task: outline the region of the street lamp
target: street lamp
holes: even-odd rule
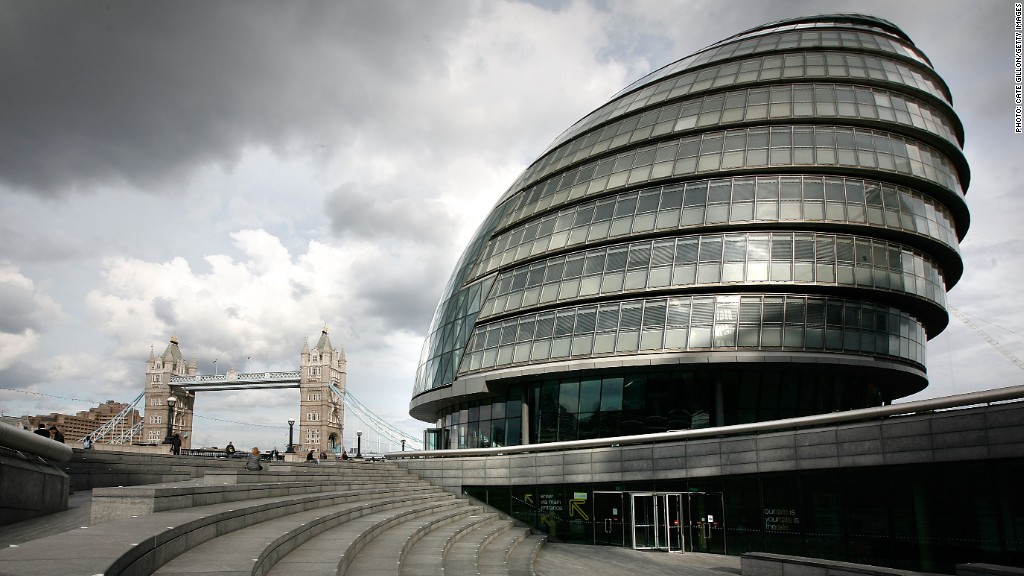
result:
[[[163,444],[173,444],[173,425],[174,407],[176,403],[176,397],[172,395],[167,398],[168,413],[167,434]]]
[[[293,427],[295,422],[295,418],[289,418],[287,422],[289,426],[289,439],[287,448],[285,453],[294,453],[293,434]]]
[[[361,451],[361,439],[362,431],[358,429],[357,434],[357,453],[355,457],[356,458],[362,458]]]

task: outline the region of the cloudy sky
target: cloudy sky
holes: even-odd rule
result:
[[[1024,311],[1019,303],[1024,266],[1019,219],[1024,212],[1021,163],[1024,137],[1013,134],[1012,1],[698,1],[506,2],[496,1],[168,2],[0,0],[0,412],[11,415],[83,411],[96,401],[131,401],[143,388],[146,357],[175,335],[204,374],[219,370],[296,370],[304,337],[315,341],[325,323],[348,356],[348,389],[370,409],[418,437],[423,426],[406,414],[422,341],[443,285],[472,230],[515,178],[559,133],[636,78],[736,32],[777,18],[836,11],[870,13],[890,20],[906,30],[948,83],[966,132],[966,152],[974,175],[968,195],[973,224],[962,247],[967,271],[949,299],[1012,353],[1024,358]],[[201,394],[197,400],[194,445],[284,445],[288,418],[298,416],[296,390]],[[930,387],[917,398],[1021,384],[1024,372],[956,320],[929,346]]]

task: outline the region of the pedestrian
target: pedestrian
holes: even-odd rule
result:
[[[50,438],[58,442],[64,443],[64,436],[55,425],[51,425],[49,431],[50,429]]]
[[[50,432],[46,428],[45,424],[40,423],[38,428],[34,432],[35,434],[49,438],[50,438]]]
[[[86,449],[91,449],[93,446],[93,441],[90,434],[83,438],[83,448]]]
[[[322,460],[326,461],[327,457],[327,455],[325,451],[321,450],[320,455],[320,460]]]
[[[230,440],[225,449],[226,458],[231,459],[236,452],[237,451]]]
[[[270,460],[273,461],[277,461],[278,459],[279,453],[278,449],[275,446],[270,453]]]
[[[180,453],[182,441],[180,434],[176,433],[172,436],[171,446],[171,450],[173,455],[179,455]]]
[[[349,457],[347,453],[347,451],[343,450],[341,453],[340,459],[343,461],[345,461],[349,459]]]
[[[258,447],[253,447],[251,451],[247,456],[244,468],[249,471],[262,471],[263,469],[262,465],[260,462],[260,452]]]

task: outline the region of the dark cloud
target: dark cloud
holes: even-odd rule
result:
[[[44,328],[49,312],[37,301],[35,292],[31,285],[19,282],[5,281],[0,277],[0,332],[11,334],[22,334],[30,330],[39,331]]]
[[[167,326],[172,328],[177,325],[178,321],[173,300],[163,297],[158,297],[153,299],[152,304],[154,315]]]
[[[437,37],[457,27],[460,20],[447,3],[366,3],[237,1],[180,3],[118,0],[4,2],[0,22],[0,91],[5,97],[0,111],[0,178],[12,187],[49,195],[121,182],[151,190],[179,180],[197,166],[234,164],[246,146],[264,146],[284,153],[291,148],[311,149],[360,124],[372,108],[400,109],[397,86],[429,73],[437,57]]]
[[[449,253],[438,250],[415,251],[415,256],[404,258],[402,266],[382,266],[377,261],[363,261],[353,266],[353,273],[366,279],[357,286],[354,298],[362,303],[362,316],[375,318],[380,324],[379,332],[399,331],[411,334],[420,335],[425,333],[437,304],[437,300],[450,274],[455,259]]]
[[[332,232],[339,237],[354,237],[377,241],[391,238],[433,245],[449,238],[456,225],[451,216],[437,200],[429,198],[407,198],[382,190],[371,191],[363,189],[359,184],[349,182],[329,193],[325,201],[325,207]]]

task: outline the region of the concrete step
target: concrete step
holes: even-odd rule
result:
[[[177,556],[216,537],[267,521],[319,508],[374,499],[408,498],[414,496],[428,498],[446,494],[435,488],[414,487],[395,490],[371,489],[276,498],[265,498],[244,502],[230,502],[201,507],[162,512],[78,529],[28,542],[17,547],[0,550],[0,564],[5,572],[22,576],[41,576],[55,573],[78,574],[150,574]],[[54,550],[62,550],[60,562],[54,559]]]
[[[493,537],[479,552],[477,562],[477,572],[483,576],[507,576],[509,571],[508,561],[512,552],[529,534],[529,529],[521,526],[514,526]]]
[[[444,558],[447,550],[479,524],[498,517],[498,514],[491,512],[478,512],[460,520],[442,530],[436,530],[424,536],[412,545],[409,551],[405,553],[400,569],[400,576],[444,576]]]
[[[369,542],[352,559],[344,573],[351,574],[366,574],[372,571],[395,576],[399,576],[403,562],[416,541],[434,531],[447,531],[452,524],[480,510],[461,500],[456,500],[450,508],[417,518],[403,518],[403,522],[392,527]]]
[[[394,548],[393,553],[400,553],[401,545],[393,535],[392,531],[413,530],[423,522],[433,521],[457,512],[466,505],[462,502],[453,498],[446,501],[436,501],[416,506],[406,506],[360,517],[338,525],[305,542],[279,561],[267,574],[273,576],[291,576],[295,574],[306,576],[334,576],[348,572],[354,574],[379,571],[389,573],[389,569],[397,571],[397,558],[392,554],[384,554],[376,557],[380,550],[376,545],[379,538],[384,538]],[[364,566],[359,569],[350,569],[350,565],[360,557]],[[368,547],[373,549],[366,555]]]
[[[352,502],[299,512],[244,528],[225,535],[212,537],[206,542],[176,557],[153,573],[163,576],[219,573],[265,575],[283,558],[310,540],[337,527],[360,526],[372,520],[381,522],[420,510],[428,510],[454,503],[449,494],[437,492],[397,497],[382,497],[368,501]]]
[[[493,539],[515,527],[513,521],[505,518],[497,517],[479,524],[471,529],[465,536],[446,550],[443,562],[444,573],[461,575],[466,574],[479,574],[479,561],[481,553]]]
[[[169,510],[270,497],[278,497],[325,492],[364,489],[369,486],[380,488],[397,488],[427,485],[420,481],[397,479],[354,480],[340,477],[331,477],[312,480],[233,484],[207,484],[204,479],[154,485],[111,488],[97,488],[93,490],[91,521],[93,525],[109,521]]]
[[[533,566],[537,556],[541,549],[547,543],[548,535],[534,535],[528,536],[517,545],[508,557],[508,576],[534,576],[534,571]]]

